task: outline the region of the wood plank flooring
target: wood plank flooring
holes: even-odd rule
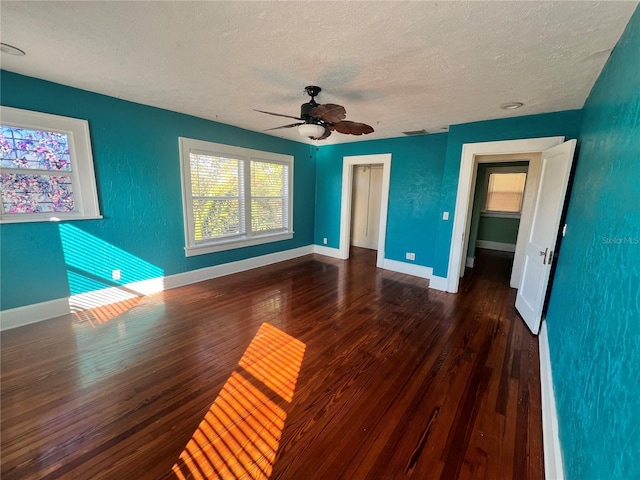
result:
[[[478,266],[466,275],[456,296],[428,289],[428,281],[375,268],[375,251],[354,248],[349,262],[314,255],[117,304],[4,332],[1,339],[1,479],[82,479],[205,478],[342,479],[543,479],[543,471],[538,343],[514,310],[515,290],[508,288],[510,259],[499,256],[479,256]]]

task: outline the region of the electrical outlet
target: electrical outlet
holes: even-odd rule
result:
[[[112,270],[112,279],[115,280],[120,280],[121,278],[121,270],[119,269],[114,269],[116,270]]]
[[[415,253],[411,252],[407,252],[406,255],[406,259],[409,260],[415,260]]]
[[[326,238],[327,237],[323,238],[323,243],[325,246],[328,242],[328,239]]]

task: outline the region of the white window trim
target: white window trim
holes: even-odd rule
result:
[[[485,171],[485,198],[483,208],[480,213],[480,216],[484,217],[505,218],[520,218],[522,210],[522,201],[521,199],[520,211],[516,212],[507,212],[490,210],[486,210],[486,205],[488,197],[488,193],[490,176],[493,173],[502,173],[506,174],[511,173],[528,173],[528,165],[521,166],[502,167],[498,166],[494,167],[488,167]],[[523,190],[523,194],[522,199],[524,199],[526,188],[526,180],[525,182],[525,187]]]
[[[294,167],[293,156],[255,150],[183,137],[179,137],[180,164],[183,201],[183,210],[185,241],[185,253],[187,257],[286,240],[293,238],[293,191]],[[250,179],[250,172],[249,165],[251,161],[264,161],[287,165],[289,169],[288,194],[289,201],[288,210],[288,224],[287,229],[268,232],[252,233],[212,240],[205,243],[195,243],[195,225],[193,214],[190,162],[190,155],[191,151],[204,152],[239,159],[245,161],[245,182],[247,195],[250,195],[249,183]],[[246,218],[248,222],[247,228],[250,232],[250,203],[248,204],[249,213]]]
[[[0,118],[2,125],[38,130],[52,131],[67,134],[69,142],[69,150],[72,168],[71,172],[57,172],[60,174],[72,176],[75,212],[49,212],[39,213],[5,214],[0,213],[0,223],[18,223],[51,221],[99,219],[103,218],[100,214],[95,177],[88,122],[85,120],[2,106],[0,106]],[[24,173],[29,173],[29,169],[24,169]]]

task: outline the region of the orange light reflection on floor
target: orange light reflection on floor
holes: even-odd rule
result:
[[[77,311],[73,312],[76,318],[75,322],[79,324],[87,322],[94,328],[113,319],[126,312],[138,305],[144,298],[142,296],[119,302],[97,307],[90,309]]]
[[[291,402],[306,346],[301,342],[269,324],[265,323],[261,327],[238,364],[288,402]]]
[[[178,479],[192,478],[201,479],[219,478],[226,479],[269,479],[286,419],[286,412],[241,374],[234,371],[213,403],[172,469]],[[261,327],[238,364],[247,372],[288,402],[292,400],[306,345],[265,322]]]

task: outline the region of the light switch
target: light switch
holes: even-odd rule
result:
[[[444,213],[443,211],[443,220],[448,220],[449,218],[449,212],[445,211]]]

